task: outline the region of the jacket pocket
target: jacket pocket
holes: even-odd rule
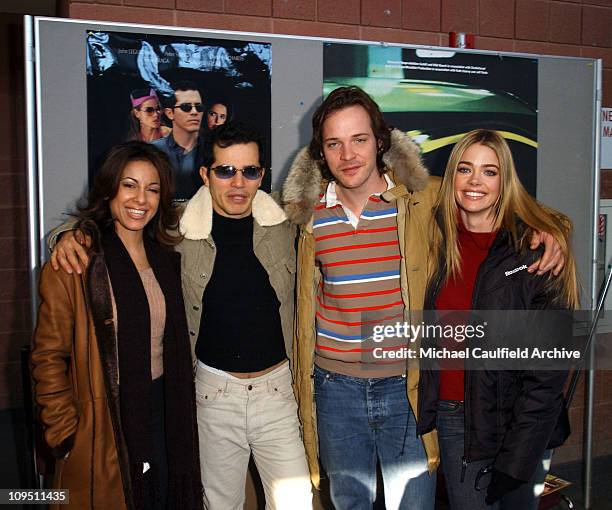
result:
[[[56,459],[64,459],[69,454],[72,449],[74,445],[75,440],[76,432],[69,436],[64,439],[61,443],[52,449],[52,453]]]
[[[293,299],[295,285],[296,271],[295,260],[289,258],[280,261],[272,266],[269,271],[269,277],[270,283],[274,289],[281,303],[286,299]]]

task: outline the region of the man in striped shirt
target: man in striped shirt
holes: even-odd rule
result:
[[[329,371],[359,377],[367,371],[367,377],[402,376],[405,371],[405,361],[398,360],[385,363],[363,359],[373,348],[368,341],[371,325],[403,320],[404,305],[401,296],[399,262],[400,258],[397,228],[397,207],[380,199],[377,192],[366,198],[365,204],[359,216],[349,209],[344,209],[337,192],[341,188],[332,180],[315,209],[313,224],[313,231],[315,238],[315,257],[323,278],[317,292],[316,333],[316,366]],[[383,188],[393,187],[389,177],[384,175]],[[394,345],[387,344],[379,348],[391,349]]]
[[[337,509],[370,509],[376,496],[376,464],[380,464],[383,477],[386,508],[433,508],[435,492],[435,475],[430,473],[438,463],[437,441],[431,433],[422,441],[416,434],[416,421],[406,391],[408,379],[405,359],[376,359],[372,354],[371,329],[376,324],[403,322],[411,298],[402,258],[406,250],[419,255],[421,286],[423,292],[425,280],[426,239],[422,237],[405,242],[407,216],[420,214],[423,227],[430,216],[439,183],[429,179],[418,154],[418,149],[407,136],[390,130],[373,100],[357,87],[345,87],[332,92],[313,117],[313,138],[308,151],[299,155],[284,186],[284,200],[289,218],[302,226],[298,254],[298,316],[294,373],[306,448],[312,472],[316,464],[317,431],[320,459],[329,478],[332,502]],[[414,212],[407,207],[407,199],[388,199],[401,192],[417,191],[421,204]],[[406,340],[392,339],[390,343],[379,345],[386,351],[398,349]],[[382,157],[387,151],[397,156],[392,173]],[[312,409],[313,393],[316,400],[316,427]],[[314,389],[305,376],[314,373]]]

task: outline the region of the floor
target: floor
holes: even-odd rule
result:
[[[23,414],[20,410],[1,410],[0,415],[0,453],[0,489],[27,488],[30,484],[28,475],[30,471],[28,463],[27,446],[27,431]],[[591,510],[612,510],[612,456],[595,458],[593,473],[592,503]],[[564,491],[565,495],[570,498],[578,510],[584,509],[581,479],[582,466],[579,461],[555,466],[553,470],[553,474],[574,483]],[[564,510],[569,508],[563,503],[552,508],[556,510]],[[447,510],[447,506],[441,502],[436,506],[436,510]],[[20,505],[12,505],[11,508],[18,509]],[[377,505],[377,509],[382,509],[382,505]],[[41,509],[41,505],[32,508]]]

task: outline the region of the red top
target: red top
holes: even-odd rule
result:
[[[438,294],[435,304],[437,310],[471,310],[472,296],[478,270],[481,264],[485,259],[494,240],[497,232],[476,233],[466,230],[459,217],[458,226],[458,235],[459,251],[461,258],[461,274],[456,278],[449,278]],[[462,359],[458,360],[442,360],[441,365],[440,378],[439,399],[464,401],[464,375]],[[446,348],[461,349],[468,340],[461,342],[450,341],[451,345]],[[462,368],[453,369],[458,366]],[[445,367],[452,367],[446,370]]]

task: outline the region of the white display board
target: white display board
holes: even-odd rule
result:
[[[370,41],[345,41],[316,38],[168,27],[67,19],[33,18],[33,41],[28,53],[32,58],[27,67],[32,70],[36,80],[35,114],[28,124],[32,149],[29,164],[33,192],[30,214],[37,231],[31,234],[32,251],[39,255],[38,264],[45,259],[45,234],[65,219],[64,215],[86,188],[88,159],[87,154],[88,111],[86,77],[86,35],[91,32],[140,33],[163,36],[243,40],[270,43],[272,54],[271,109],[271,148],[272,190],[280,189],[290,163],[300,147],[309,141],[311,133],[311,118],[323,95],[324,44],[331,42],[349,44],[356,46],[420,48],[416,46],[378,43]],[[495,56],[502,61],[508,57],[526,56],[537,59],[538,80],[537,103],[537,199],[569,216],[574,225],[574,250],[583,292],[583,307],[589,307],[596,286],[594,265],[596,248],[595,241],[599,197],[597,149],[600,136],[601,61],[585,58],[530,55],[474,50],[457,50],[463,52]]]
[[[601,121],[601,153],[600,168],[605,169],[612,169],[612,108],[602,108]]]

